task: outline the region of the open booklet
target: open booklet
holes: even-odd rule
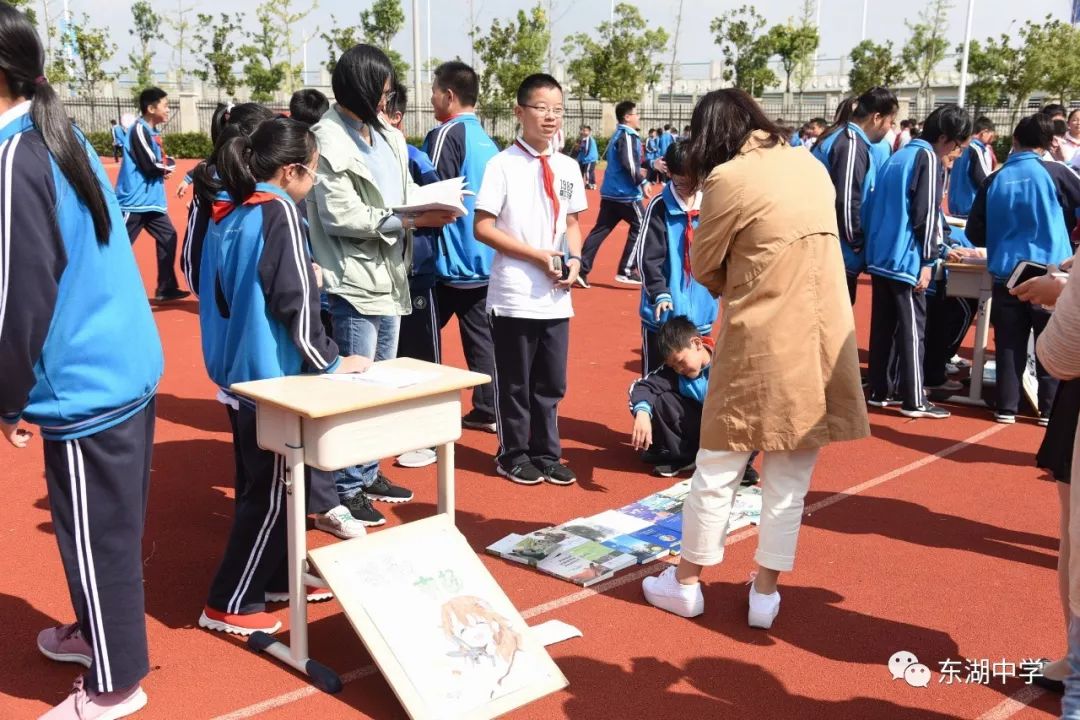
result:
[[[473,195],[471,191],[464,189],[465,177],[458,177],[419,187],[418,191],[411,193],[409,204],[393,206],[393,211],[400,213],[420,213],[431,210],[442,210],[451,212],[457,217],[465,215],[466,211],[462,201],[463,195]]]

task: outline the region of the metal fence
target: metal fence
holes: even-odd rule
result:
[[[211,135],[212,118],[218,107],[227,104],[214,101],[203,101],[196,103],[199,120],[199,127],[201,132],[207,135]],[[265,102],[260,104],[275,113],[288,113],[288,103]]]
[[[108,132],[111,128],[111,120],[119,122],[124,114],[139,115],[138,101],[133,98],[117,97],[104,98],[70,98],[64,99],[63,103],[69,117],[82,131],[87,133],[98,132]],[[168,132],[176,116],[175,113],[166,124],[163,129]]]

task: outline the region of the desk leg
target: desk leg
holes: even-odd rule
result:
[[[437,447],[438,504],[437,508],[439,513],[446,513],[453,524],[455,511],[454,480],[454,443],[450,442]]]
[[[991,294],[981,294],[976,318],[976,333],[969,399],[975,403],[982,403],[982,389],[986,356],[986,347],[988,340],[991,306]]]
[[[307,596],[305,579],[307,568],[306,535],[305,472],[304,454],[299,416],[292,416],[288,431],[288,443],[290,450],[284,457],[288,470],[286,481],[288,569],[290,604],[290,645],[286,645],[267,633],[257,632],[250,636],[248,644],[251,649],[268,653],[280,661],[309,676],[316,687],[328,693],[335,693],[341,690],[342,684],[338,673],[308,657],[308,633]]]

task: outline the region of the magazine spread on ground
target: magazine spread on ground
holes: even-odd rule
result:
[[[683,506],[689,494],[690,484],[688,479],[616,510],[608,510],[590,517],[576,518],[555,527],[542,528],[524,535],[512,533],[487,547],[489,553],[511,561],[535,567],[540,571],[586,587],[609,578],[624,568],[679,554],[681,550]],[[761,489],[757,486],[739,488],[733,503],[729,523],[729,531],[760,523]]]

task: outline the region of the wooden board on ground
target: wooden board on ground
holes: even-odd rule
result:
[[[348,618],[410,717],[416,720],[442,719],[483,720],[494,718],[568,686],[568,682],[544,648],[532,637],[525,622],[446,514],[431,517],[309,552],[312,562],[338,598]]]

